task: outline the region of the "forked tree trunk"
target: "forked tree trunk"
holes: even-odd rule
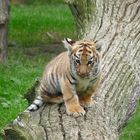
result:
[[[8,12],[9,0],[0,0],[0,63],[2,63],[6,62],[7,50],[7,31],[8,17]]]
[[[38,111],[31,114],[31,118],[29,118],[24,114],[21,115],[21,120],[24,125],[23,127],[14,125],[5,128],[4,134],[6,139],[11,140],[12,138],[15,140],[19,139],[32,140],[99,140],[114,140],[118,139],[120,130],[125,123],[129,119],[136,107],[136,103],[139,97],[140,93],[140,1],[138,0],[78,0],[69,0],[68,2],[73,14],[75,17],[79,30],[79,34],[82,38],[86,38],[95,40],[102,45],[102,49],[103,55],[102,62],[103,76],[102,83],[98,92],[95,99],[95,103],[93,107],[89,109],[84,117],[80,117],[76,119],[72,117],[66,115],[65,111],[65,107],[62,105],[46,105]]]

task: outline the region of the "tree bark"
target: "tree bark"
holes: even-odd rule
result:
[[[8,14],[9,0],[0,0],[0,63],[4,63],[6,62],[7,52],[7,33],[8,19]]]
[[[47,104],[37,111],[32,113],[30,117],[26,114],[21,114],[20,117],[21,121],[24,125],[23,126],[10,124],[11,126],[6,127],[3,132],[5,139],[10,140],[39,140],[83,140],[116,140],[119,138],[119,134],[122,127],[127,121],[130,118],[136,107],[137,101],[139,99],[140,91],[140,0],[89,0],[67,0],[72,12],[75,17],[80,37],[85,38],[96,40],[102,47],[103,58],[102,59],[102,66],[103,76],[101,85],[96,95],[95,99],[95,103],[92,108],[88,109],[84,117],[75,118],[66,115],[65,110],[64,104],[58,105],[51,105]]]

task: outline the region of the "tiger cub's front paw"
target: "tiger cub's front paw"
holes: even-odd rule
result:
[[[76,106],[72,106],[66,107],[67,113],[69,115],[73,115],[71,116],[77,117],[81,116],[85,114],[85,110],[83,109],[84,108],[79,105]]]
[[[94,103],[92,98],[87,98],[89,99],[80,99],[80,102],[81,106],[88,108],[92,107],[92,106]]]

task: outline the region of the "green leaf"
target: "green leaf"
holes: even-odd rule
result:
[[[9,108],[10,107],[10,103],[8,102],[2,102],[1,104],[3,108]]]

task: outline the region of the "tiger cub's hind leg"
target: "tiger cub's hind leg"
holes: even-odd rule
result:
[[[54,96],[42,95],[42,97],[46,103],[57,103],[58,104],[63,102],[63,97],[61,96]]]

